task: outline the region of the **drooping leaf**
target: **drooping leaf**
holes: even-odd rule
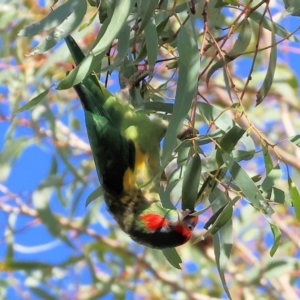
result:
[[[198,107],[201,114],[208,122],[209,124],[213,122],[216,126],[226,132],[231,128],[234,126],[234,122],[231,117],[218,108],[216,107],[203,102],[199,102],[201,103],[197,103],[197,107]]]
[[[252,32],[250,24],[248,20],[244,19],[241,23],[241,27],[239,35],[232,48],[225,56],[224,54],[224,59],[221,59],[211,66],[207,73],[206,80],[206,84],[208,84],[210,78],[215,71],[221,68],[228,63],[234,60],[242,54],[247,48],[251,40],[252,34]]]
[[[273,188],[276,183],[280,180],[283,174],[279,164],[278,164],[270,171],[264,179],[261,185],[261,189],[266,192],[267,192],[272,188]]]
[[[296,135],[296,136],[291,137],[289,140],[297,146],[300,147],[300,135]]]
[[[115,70],[117,67],[121,65],[124,58],[127,54],[129,45],[130,37],[130,28],[128,25],[124,24],[118,36],[117,35],[118,41],[117,47],[118,53],[113,63],[112,64],[107,66],[102,69],[103,72]]]
[[[268,151],[268,148],[263,144],[262,143],[262,147],[264,158],[265,168],[266,170],[266,174],[270,174],[269,173],[273,168],[273,163],[270,155]]]
[[[270,51],[268,67],[267,72],[262,85],[257,94],[256,105],[258,105],[264,100],[268,93],[270,89],[273,82],[276,67],[277,57],[277,50],[276,39],[274,29],[273,27],[271,31],[272,33],[272,37],[271,42],[272,40],[272,46]]]
[[[32,99],[27,103],[23,106],[16,110],[13,114],[17,114],[21,112],[23,112],[32,108],[39,104],[42,100],[44,100],[47,95],[49,92],[51,87],[50,87]]]
[[[300,14],[299,1],[295,0],[283,0],[285,8],[285,10],[282,15],[281,18],[284,18],[291,15],[294,16],[300,16]]]
[[[46,17],[39,21],[28,26],[21,30],[18,34],[20,36],[33,36],[45,31],[47,31],[56,27],[59,25],[74,12],[77,10],[81,10],[84,9],[84,3],[82,3],[86,1],[76,0],[68,0],[57,8],[51,11]]]
[[[86,200],[85,207],[87,207],[90,203],[103,195],[103,192],[102,187],[99,187],[97,188],[90,194]]]
[[[155,22],[153,17],[151,18],[145,28],[145,39],[147,51],[148,63],[150,70],[151,73],[153,73],[154,67],[155,66],[158,52],[157,43],[158,45],[158,40]]]
[[[197,45],[187,32],[184,26],[182,26],[178,38],[179,66],[179,72],[176,92],[175,103],[173,109],[173,113],[164,139],[162,159],[162,165],[165,166],[169,160],[170,156],[176,145],[176,137],[189,110],[194,96],[195,96],[198,84],[197,80],[200,69],[200,65],[198,49]]]
[[[59,42],[69,35],[75,28],[79,26],[82,20],[85,15],[87,9],[87,5],[86,1],[81,1],[81,4],[80,9],[76,9],[62,24],[55,28],[55,29],[42,39],[42,41],[27,55],[29,56],[39,54],[44,52],[52,48]]]
[[[255,208],[260,209],[261,209],[261,202],[265,202],[265,200],[256,186],[245,170],[236,162],[234,160],[227,152],[223,151],[222,152],[222,156],[223,160],[227,167],[233,179],[246,197],[252,204]]]
[[[214,234],[213,237],[214,250],[216,261],[217,266],[221,281],[224,289],[229,299],[232,299],[228,288],[227,285],[225,277],[225,270],[227,262],[229,258],[232,246],[232,230],[230,226],[227,228],[231,229],[231,236],[229,230],[225,231],[225,233],[221,236],[218,234]]]
[[[299,223],[300,223],[300,195],[296,185],[295,184],[289,176],[288,178],[289,192],[290,192],[294,209],[296,218]]]
[[[159,1],[160,0],[154,0],[150,1],[140,1],[140,12],[141,22],[139,26],[139,30],[138,33],[141,33],[149,23],[150,20],[153,16],[155,10]]]
[[[101,28],[101,37],[97,38],[95,46],[93,46],[92,50],[92,54],[87,55],[83,61],[73,70],[71,71],[65,79],[61,81],[57,88],[58,89],[67,89],[78,83],[83,80],[86,76],[100,64],[108,49],[113,41],[117,36],[120,32],[124,25],[131,10],[134,6],[135,0],[117,0],[111,18],[107,18]]]
[[[210,218],[205,224],[203,227],[204,228],[208,230],[211,225],[215,224],[214,228],[211,230],[211,234],[214,234],[218,232],[222,227],[226,225],[228,221],[232,218],[233,208],[231,207],[225,211],[222,215],[221,214],[222,212],[227,206],[226,205],[222,207],[215,213]],[[221,215],[222,216],[219,218],[218,217]]]
[[[178,269],[181,269],[180,263],[181,265],[182,261],[175,248],[164,248],[166,249],[162,249],[162,251],[168,262],[174,267]]]
[[[223,163],[222,152],[225,151],[230,154],[234,148],[245,132],[245,130],[237,126],[233,126],[222,138],[220,142],[219,141],[220,148],[217,149],[216,156],[216,160],[219,166],[220,167],[221,167]]]
[[[281,242],[281,239],[282,235],[280,230],[278,226],[270,222],[269,223],[269,224],[271,228],[272,234],[273,232],[274,241],[273,245],[270,251],[270,256],[273,256],[277,250]]]
[[[184,175],[183,183],[182,188],[182,209],[184,210],[188,209],[191,211],[195,210],[194,209],[197,198],[198,189],[200,180],[201,172],[201,162],[200,157],[198,153],[196,153],[192,158],[188,164],[185,172]]]
[[[275,22],[273,22],[267,17],[262,15],[260,12],[256,11],[252,11],[249,17],[258,24],[260,24],[266,29],[273,32],[274,31],[276,35],[277,35],[283,38],[287,38],[290,34],[285,28]],[[293,35],[291,35],[288,39],[291,41],[295,42],[299,42],[299,40]]]

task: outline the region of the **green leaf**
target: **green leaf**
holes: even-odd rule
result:
[[[245,132],[245,130],[237,126],[233,126],[223,137],[219,143],[220,146],[221,147],[217,149],[216,156],[216,160],[220,168],[223,164],[223,161],[222,154],[225,150],[227,153],[231,153],[234,148]]]
[[[216,234],[213,235],[213,240],[215,257],[218,270],[223,287],[229,299],[232,299],[229,290],[227,286],[224,272],[226,267],[227,262],[229,258],[232,246],[232,231],[230,236],[230,231],[226,232],[225,230],[225,234],[222,235]],[[227,246],[227,238],[229,243]],[[229,229],[232,228],[229,225]]]
[[[61,81],[57,88],[59,90],[63,89],[67,89],[80,82],[93,70],[100,64],[108,49],[113,41],[118,35],[123,27],[131,10],[134,6],[135,0],[117,0],[115,6],[111,19],[107,18],[104,23],[100,30],[101,34],[101,38],[99,40],[97,37],[97,44],[93,48],[91,54],[87,55],[83,61],[73,70],[71,71],[65,79]]]
[[[233,209],[234,208],[230,207],[224,211],[224,212],[221,216],[221,214],[223,211],[227,206],[226,204],[225,206],[221,207],[217,212],[213,214],[203,227],[204,228],[208,230],[210,226],[212,226],[214,223],[214,226],[210,232],[213,234],[217,233],[222,227],[226,225],[228,221],[232,218],[233,210]]]
[[[190,211],[194,211],[195,203],[196,203],[198,190],[201,174],[201,162],[200,157],[198,153],[196,153],[192,158],[186,168],[184,175],[182,189],[182,209],[184,210],[189,209]]]
[[[162,249],[162,251],[164,255],[170,264],[174,267],[178,269],[181,269],[180,263],[181,265],[182,261],[175,248],[164,248],[166,249]]]
[[[61,231],[61,229],[56,217],[55,217],[50,209],[49,205],[49,201],[51,196],[53,192],[53,188],[49,187],[48,188],[44,188],[35,190],[32,196],[32,200],[35,208],[37,209],[38,213],[39,216],[50,232],[53,236],[59,236]]]
[[[276,165],[267,175],[263,181],[261,185],[262,190],[265,192],[269,192],[280,179],[281,179],[282,175],[282,170],[281,170],[279,165]]]
[[[58,27],[51,32],[45,37],[43,39],[27,56],[30,56],[39,54],[45,52],[50,49],[54,47],[56,45],[73,31],[75,28],[79,26],[86,12],[86,5],[85,7],[85,11],[84,8],[77,10],[72,14]]]
[[[290,15],[295,16],[300,16],[300,10],[299,6],[300,4],[298,0],[283,0],[285,8],[285,10],[282,15],[281,18],[284,18]]]
[[[121,65],[124,58],[127,54],[129,46],[130,36],[130,32],[131,28],[126,24],[124,24],[117,38],[118,38],[118,40],[117,49],[118,53],[113,63],[112,64],[107,66],[102,69],[103,72],[109,71],[113,71],[114,70]]]
[[[14,115],[18,113],[23,112],[32,108],[39,104],[45,98],[49,92],[51,87],[50,87],[32,99],[27,103],[23,106],[18,109],[14,112],[12,114]]]
[[[9,175],[15,163],[19,157],[24,151],[25,149],[34,143],[34,138],[22,137],[18,138],[13,138],[15,139],[6,138],[3,148],[0,154],[0,181],[5,181]]]
[[[289,33],[285,28],[280,25],[276,23],[271,21],[268,17],[262,15],[260,12],[256,11],[252,11],[250,15],[249,14],[250,19],[257,23],[257,24],[261,26],[261,25],[266,29],[270,31],[283,38],[287,38],[288,35],[290,35],[290,31]],[[300,42],[299,41],[294,35],[291,35],[288,39],[288,40],[296,42]]]
[[[148,64],[150,68],[151,73],[153,73],[154,67],[155,66],[158,52],[158,40],[155,22],[154,18],[151,18],[145,28],[145,39],[147,51],[148,60]]]
[[[292,205],[291,201],[285,197],[287,196],[285,192],[280,189],[273,187],[266,196],[266,198],[270,201],[282,204],[291,205]],[[288,198],[291,196],[289,194],[289,196]]]
[[[224,59],[222,59],[218,60],[215,64],[211,66],[207,73],[206,80],[206,84],[208,84],[210,78],[215,71],[221,68],[228,63],[234,60],[242,54],[247,48],[251,40],[252,34],[251,26],[248,20],[244,19],[241,23],[241,27],[239,35],[232,48],[224,57]]]
[[[197,103],[199,110],[203,117],[207,120],[209,124],[212,122],[219,128],[226,132],[231,128],[234,126],[234,122],[231,117],[230,117],[225,113],[223,111],[216,107],[203,102],[199,102],[201,103]]]
[[[139,27],[138,34],[140,34],[149,23],[150,19],[154,16],[155,10],[159,1],[160,0],[155,0],[147,1],[141,0],[139,5],[140,11],[141,22]],[[155,45],[157,45],[156,43]]]
[[[30,290],[37,296],[41,299],[46,300],[55,300],[58,299],[54,296],[53,296],[50,294],[45,290],[38,287],[29,287]]]
[[[297,136],[294,136],[290,138],[288,139],[297,146],[300,147],[300,135],[295,135]]]
[[[278,226],[270,222],[269,223],[269,224],[271,228],[272,234],[273,232],[274,241],[273,245],[270,251],[270,256],[273,256],[277,250],[279,246],[281,241],[281,237],[282,235],[280,230]]]
[[[288,179],[289,191],[291,195],[293,205],[295,213],[296,218],[299,223],[300,223],[300,195],[298,190],[295,184],[289,176],[288,175]]]
[[[93,48],[93,55],[96,56],[103,53],[105,54],[106,53],[108,48],[111,44],[112,42],[118,35],[122,29],[132,8],[134,7],[135,0],[117,0],[115,6],[110,22],[103,36],[98,43]]]
[[[49,205],[49,201],[53,192],[53,188],[49,187],[45,187],[47,188],[40,188],[34,191],[32,198],[33,203],[38,213],[38,215],[42,222],[46,227],[50,233],[52,235],[60,239],[66,243],[69,247],[73,247],[67,237],[62,234],[62,229],[60,224],[59,223],[57,218],[52,212]]]
[[[147,55],[147,53],[146,44],[144,43],[141,50],[140,50],[138,55],[132,63],[134,65],[138,63],[144,59]],[[169,20],[169,16],[168,16],[156,26],[157,36],[158,37],[160,36]],[[145,0],[144,2],[146,2]]]
[[[268,93],[272,85],[274,77],[276,67],[277,57],[277,50],[276,39],[275,35],[274,28],[272,28],[272,45],[269,57],[269,61],[268,68],[265,78],[262,85],[257,94],[256,105],[257,106],[258,105],[264,100]]]
[[[85,207],[87,207],[90,203],[98,198],[103,196],[103,192],[102,187],[99,187],[97,188],[90,194],[86,200]]]
[[[33,36],[44,31],[47,31],[61,24],[65,19],[69,17],[69,15],[77,10],[82,10],[85,4],[85,1],[79,0],[69,0],[54,10],[52,11],[43,19],[42,20],[32,24],[21,30],[18,34],[20,36]]]
[[[227,167],[233,179],[237,185],[241,190],[246,197],[253,205],[256,209],[261,209],[261,206],[260,201],[265,202],[265,200],[256,186],[245,170],[236,162],[234,160],[229,154],[224,151],[222,151],[222,156],[223,160]]]
[[[28,56],[30,56],[42,53],[52,48],[59,42],[62,40],[72,32],[75,28],[79,26],[82,20],[85,15],[87,8],[86,0],[81,2],[82,6],[81,5],[80,9],[75,10],[62,24],[47,35],[34,49],[32,49]]]
[[[268,148],[263,144],[262,146],[264,158],[265,167],[266,171],[266,175],[267,174],[273,169],[273,163],[270,155],[268,151]]]
[[[213,170],[212,175],[215,177],[208,176],[202,185],[201,188],[198,193],[197,198],[197,203],[201,203],[202,202],[208,198],[210,194],[214,191],[215,188],[218,184],[218,181],[220,181],[222,181],[226,173],[226,168],[221,168],[223,169]],[[217,167],[219,166],[215,165],[216,168],[219,168]],[[219,180],[217,181],[216,179],[218,179]]]
[[[179,131],[182,127],[182,124],[191,106],[192,100],[196,93],[198,84],[197,80],[200,69],[200,65],[198,49],[197,45],[187,32],[184,26],[182,26],[178,38],[179,66],[179,73],[178,77],[175,101],[171,118],[165,137],[163,147],[162,162],[162,166],[166,165],[176,145],[177,140],[176,137]]]

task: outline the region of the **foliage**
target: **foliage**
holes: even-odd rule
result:
[[[288,59],[296,49],[298,40],[294,35],[300,27],[288,32],[279,16],[298,20],[297,1],[276,4],[263,1],[249,2],[213,0],[209,1],[123,0],[90,1],[68,0],[39,6],[33,1],[10,1],[0,7],[1,51],[1,107],[0,124],[4,142],[0,158],[0,205],[3,233],[0,294],[2,298],[27,299],[100,299],[105,296],[121,299],[218,299],[223,298],[296,299],[300,296],[299,283],[300,207],[299,184],[299,112],[297,68]],[[71,87],[85,78],[93,70],[113,93],[118,91],[139,110],[156,113],[170,122],[162,147],[162,164],[165,169],[166,181],[162,183],[161,194],[164,205],[177,205],[182,196],[182,208],[191,207],[196,200],[200,221],[192,242],[177,249],[179,256],[173,250],[161,251],[143,248],[128,239],[106,212],[83,125],[81,108]],[[75,68],[64,40],[70,33],[86,53],[85,59]],[[181,143],[175,138],[184,124],[190,128],[199,130],[200,134],[193,134]],[[175,270],[171,265],[181,265],[182,270]]]

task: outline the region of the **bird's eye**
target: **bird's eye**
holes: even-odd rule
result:
[[[192,224],[187,224],[187,228],[189,231],[193,231],[194,227]]]
[[[168,229],[172,229],[174,226],[174,224],[170,222],[169,222],[167,226]]]

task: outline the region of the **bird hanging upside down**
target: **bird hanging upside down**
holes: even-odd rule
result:
[[[108,209],[121,228],[125,232],[135,241],[148,247],[161,249],[175,247],[185,243],[189,240],[198,221],[198,216],[192,216],[189,210],[181,212],[174,209],[167,209],[163,207],[158,193],[161,170],[160,161],[160,149],[159,144],[165,133],[166,127],[162,120],[158,118],[150,119],[145,113],[135,112],[133,107],[127,103],[124,103],[108,92],[106,88],[98,81],[94,75],[89,75],[80,83],[74,86],[84,109],[87,131],[99,180],[103,189],[104,197]],[[80,63],[84,56],[75,41],[70,36],[65,39],[76,64]]]

